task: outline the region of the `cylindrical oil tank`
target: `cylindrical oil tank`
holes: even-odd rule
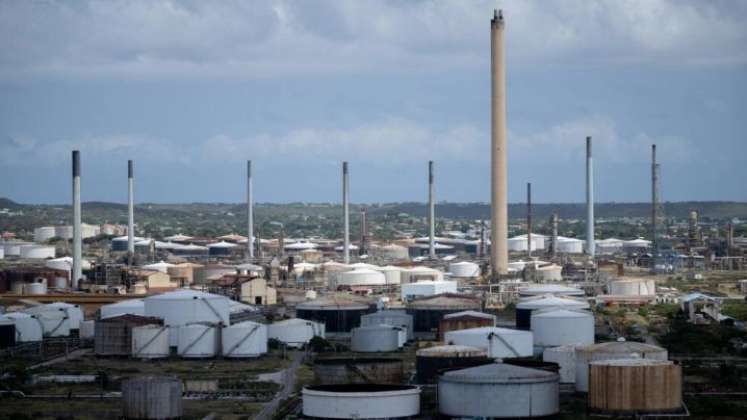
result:
[[[437,333],[440,322],[444,315],[459,312],[471,310],[479,311],[481,307],[480,299],[471,296],[463,295],[454,295],[444,294],[416,299],[408,304],[407,313],[413,315],[414,319],[414,328],[416,333]]]
[[[576,379],[576,349],[579,345],[565,345],[561,346],[543,349],[543,361],[557,363],[559,367],[560,383],[575,383]]]
[[[164,358],[170,356],[169,335],[169,328],[164,326],[156,325],[145,325],[132,328],[132,341],[131,354],[133,358],[149,359]]]
[[[263,354],[267,353],[267,345],[268,337],[266,325],[261,324],[249,321],[246,321],[223,328],[221,335],[222,343],[222,356],[232,358],[243,358],[258,357]]]
[[[365,327],[354,328],[352,331],[351,346],[351,350],[355,352],[389,352],[396,351],[399,347],[399,338],[401,327],[396,327],[389,325],[370,325]]]
[[[670,361],[639,359],[622,359],[620,360],[608,360],[591,362],[590,366],[588,404],[591,409],[612,413],[661,413],[678,411],[682,405],[682,367]]]
[[[182,393],[183,391],[181,379],[174,377],[164,377],[146,376],[126,380],[122,382],[123,415],[125,419],[177,419],[183,417]]]
[[[58,290],[67,289],[68,287],[68,282],[67,277],[56,276],[58,277],[53,277],[49,280],[48,289],[53,289]]]
[[[35,316],[19,312],[13,312],[0,315],[0,318],[9,319],[15,324],[16,342],[20,343],[27,342],[34,342],[41,341],[43,338],[42,324]]]
[[[401,274],[402,270],[400,267],[392,266],[387,266],[377,267],[376,270],[384,274],[385,278],[386,285],[396,285],[400,284],[401,280]]]
[[[531,330],[531,315],[534,310],[542,310],[554,308],[571,310],[576,309],[589,309],[590,305],[585,301],[568,297],[562,297],[550,295],[539,296],[526,298],[516,304],[516,329]]]
[[[4,252],[5,256],[21,256],[21,247],[25,245],[33,245],[32,243],[20,241],[11,241],[9,242],[5,242],[2,244],[4,248]]]
[[[464,278],[474,278],[480,276],[480,268],[478,264],[471,262],[463,261],[449,264],[449,271],[453,277]]]
[[[95,322],[97,321],[91,320],[85,320],[80,323],[79,328],[79,338],[83,340],[91,340],[95,338]]]
[[[497,358],[510,357],[518,357],[531,356],[533,353],[533,337],[531,332],[504,328],[492,327],[482,327],[472,329],[453,331],[446,333],[444,341],[448,344],[453,344],[469,346],[480,348],[486,350],[489,357]]]
[[[145,302],[141,299],[129,299],[110,304],[102,305],[99,310],[101,319],[120,315],[127,314],[145,316]]]
[[[192,323],[221,323],[225,325],[230,325],[230,300],[224,296],[186,289],[182,289],[177,291],[164,293],[159,295],[150,296],[144,299],[144,307],[146,316],[158,317],[164,320],[164,324],[172,328],[169,335],[171,346],[177,346],[179,334],[178,327],[184,325]]]
[[[435,382],[439,374],[445,371],[465,368],[483,365],[492,363],[494,361],[487,357],[487,351],[475,347],[456,345],[444,345],[421,349],[416,352],[416,378],[418,384],[426,384]]]
[[[555,415],[559,410],[559,379],[557,373],[506,364],[492,364],[447,372],[440,376],[438,383],[438,395],[439,411],[442,415],[461,418],[529,418]]]
[[[177,351],[179,356],[186,358],[209,358],[214,357],[218,353],[219,339],[218,327],[216,325],[202,324],[191,324],[179,327],[178,338],[178,346]]]
[[[401,327],[407,332],[407,339],[410,340],[414,339],[413,320],[413,316],[408,314],[403,310],[384,310],[361,316],[361,326],[379,325],[383,324]]]
[[[341,384],[339,385],[321,385],[305,387],[302,391],[303,409],[303,415],[310,418],[335,419],[385,419],[408,418],[418,415],[420,411],[420,389],[415,386],[391,384]]]
[[[403,246],[395,244],[390,244],[380,247],[378,251],[382,258],[395,261],[398,260],[405,260],[409,259],[409,253],[407,248]]]
[[[336,357],[332,358],[317,358],[314,362],[313,367],[316,384],[337,384],[368,383],[399,384],[404,381],[404,367],[402,359],[392,358],[341,358]]]
[[[540,349],[564,345],[575,344],[589,345],[594,343],[594,317],[591,312],[583,310],[553,309],[546,309],[548,310],[536,311],[531,315],[531,330],[534,336],[534,346]]]
[[[40,282],[35,282],[33,283],[28,283],[24,285],[23,290],[23,295],[43,295],[47,294],[47,284]]]
[[[38,321],[40,326],[41,326],[44,337],[66,337],[70,335],[70,323],[66,314],[61,311],[57,311],[53,312],[44,312],[32,315]]]
[[[23,310],[23,312],[34,315],[36,314],[62,312],[66,316],[69,330],[77,330],[81,321],[85,318],[82,310],[79,305],[62,302],[55,302],[52,303],[30,307]]]
[[[589,364],[594,361],[605,360],[613,360],[637,358],[664,361],[668,359],[668,353],[666,349],[649,344],[627,341],[621,339],[617,341],[601,343],[576,348],[576,391],[581,392],[588,392],[589,388]]]
[[[360,325],[360,320],[361,316],[371,312],[370,306],[366,304],[357,302],[338,299],[328,299],[323,298],[312,301],[301,303],[296,306],[296,313],[299,318],[317,321],[325,324],[325,333],[348,333],[354,328]]]
[[[560,237],[562,238],[558,238],[557,245],[557,252],[562,253],[570,253],[579,254],[583,252],[584,241],[574,238],[564,238]]]
[[[423,280],[438,281],[443,280],[443,273],[439,270],[427,267],[420,266],[416,266],[408,269],[403,269],[401,273],[401,283],[405,284],[412,283]]]
[[[298,318],[293,318],[272,323],[268,327],[268,338],[277,340],[284,343],[289,347],[293,347],[298,348],[302,347],[310,341],[313,337],[318,336],[324,339],[325,335],[325,325],[317,322]]]
[[[341,273],[337,282],[337,286],[357,287],[362,286],[384,286],[387,284],[385,275],[379,271],[366,268],[358,268],[351,271],[346,271]]]
[[[16,329],[14,321],[10,319],[6,318],[0,317],[0,349],[12,347],[16,346]]]
[[[656,294],[655,285],[655,281],[652,279],[642,279],[636,278],[634,279],[619,279],[610,282],[608,286],[608,292],[610,295],[631,296],[651,296]]]
[[[443,341],[444,337],[447,332],[467,329],[485,327],[494,327],[496,322],[496,317],[493,315],[475,311],[464,311],[462,312],[454,313],[445,315],[439,324],[439,340]]]
[[[45,227],[34,228],[34,242],[39,243],[43,243],[55,237],[56,231],[55,226],[43,226]]]
[[[40,259],[55,258],[55,246],[37,245],[25,245],[20,247],[20,257],[28,259]]]

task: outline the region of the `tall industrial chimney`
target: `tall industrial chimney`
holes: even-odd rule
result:
[[[361,208],[360,213],[360,236],[361,234],[360,241],[359,254],[362,255],[367,254],[368,239],[367,218],[367,212],[366,208]]]
[[[593,259],[595,256],[595,238],[594,215],[593,172],[592,147],[591,137],[586,137],[586,197],[587,213],[586,236],[586,250],[589,257]]]
[[[505,62],[504,45],[504,20],[501,11],[494,11],[494,16],[491,22],[491,211],[491,259],[492,273],[494,278],[508,273],[508,253],[507,249],[508,223],[507,190],[506,120]]]
[[[532,254],[532,226],[531,191],[531,183],[527,183],[527,250],[527,254],[530,258]]]
[[[248,257],[252,262],[254,258],[254,243],[253,239],[254,235],[253,203],[252,167],[252,161],[248,159],[247,164],[247,229],[248,233],[247,238],[247,245]],[[256,244],[259,244],[258,239]]]
[[[656,145],[652,144],[652,149],[651,183],[652,201],[652,216],[651,225],[652,233],[651,231],[652,241],[652,269],[655,269],[659,249],[658,236],[659,225],[658,227],[659,211],[659,167],[656,156]]]
[[[132,160],[128,160],[128,230],[127,228],[128,236],[127,259],[128,263],[132,266],[134,254],[134,169]]]
[[[343,164],[343,188],[342,194],[343,204],[344,232],[343,255],[345,264],[350,264],[350,254],[349,250],[350,246],[349,231],[349,185],[348,162],[344,161]]]
[[[553,259],[557,258],[558,240],[558,216],[556,212],[551,216],[552,234],[552,243],[551,254]]]
[[[82,260],[81,221],[80,177],[80,154],[78,150],[73,150],[72,155],[73,194],[73,263],[71,281],[71,289],[77,290],[79,281],[82,277]]]
[[[433,161],[429,161],[428,164],[429,175],[428,182],[428,197],[429,215],[428,219],[429,223],[429,257],[432,259],[436,259],[435,242],[435,215],[434,192],[434,180]]]

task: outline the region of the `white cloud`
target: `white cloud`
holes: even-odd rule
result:
[[[216,2],[157,0],[123,1],[44,2],[0,1],[0,78],[15,79],[36,75],[64,77],[230,77],[261,78],[336,73],[481,68],[487,65],[489,17],[496,4],[505,8],[510,58],[515,65],[535,66],[539,63],[558,62],[579,64],[602,63],[662,63],[670,65],[722,65],[747,63],[747,5],[739,2],[716,2],[661,0],[611,0],[592,2],[585,0],[495,2],[486,0],[476,2],[452,1],[391,2],[377,1],[226,1]]]

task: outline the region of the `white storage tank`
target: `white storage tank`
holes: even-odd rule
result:
[[[12,312],[0,315],[0,319],[6,319],[11,321],[15,324],[16,338],[16,342],[34,342],[41,341],[43,337],[42,323],[32,315],[19,312]]]
[[[54,226],[43,226],[45,227],[34,228],[34,242],[39,243],[43,243],[55,237],[56,235],[56,230]]]
[[[409,259],[409,253],[407,248],[403,246],[395,244],[389,244],[379,248],[378,252],[384,259],[395,260],[405,260]]]
[[[624,278],[611,281],[608,286],[608,292],[610,295],[625,296],[652,296],[656,295],[655,282],[653,279],[634,278]]]
[[[533,355],[533,336],[531,332],[504,328],[492,327],[481,327],[469,329],[450,331],[445,334],[444,340],[446,344],[452,344],[475,347],[482,349],[487,351],[489,357],[497,358],[522,357]]]
[[[561,346],[543,349],[543,361],[548,362],[557,363],[559,367],[560,383],[575,383],[576,379],[576,349],[581,345],[564,345]]]
[[[127,300],[123,300],[112,304],[102,305],[99,310],[101,319],[107,318],[120,315],[129,314],[143,316],[145,316],[145,304],[143,299],[129,299]]]
[[[440,413],[453,418],[530,418],[554,415],[559,412],[559,376],[555,373],[541,370],[506,364],[492,364],[446,372],[438,380],[438,401]]]
[[[2,245],[4,248],[4,256],[21,256],[21,247],[27,245],[33,245],[29,242],[17,241],[11,241],[7,242],[3,242]]]
[[[150,324],[141,326],[133,327],[131,331],[132,337],[132,343],[131,354],[133,358],[149,359],[164,358],[170,356],[169,333],[169,327]]]
[[[403,284],[412,283],[420,281],[443,281],[443,274],[441,271],[427,267],[417,266],[408,269],[404,268],[401,273],[401,283]]]
[[[85,320],[80,323],[79,328],[79,338],[86,340],[93,340],[95,336],[95,320]]]
[[[246,321],[223,328],[222,333],[222,356],[232,358],[243,358],[258,357],[263,354],[267,353],[268,329],[266,325],[261,324],[249,321]]]
[[[557,248],[557,252],[562,253],[569,253],[578,254],[583,253],[584,241],[574,238],[558,237]]]
[[[157,317],[164,320],[164,324],[172,328],[170,334],[171,346],[176,346],[179,341],[177,327],[193,323],[221,323],[225,325],[230,325],[230,300],[224,296],[186,289],[182,289],[177,291],[164,293],[159,295],[150,296],[144,299],[145,316]]]
[[[653,345],[642,343],[625,341],[622,337],[617,341],[601,343],[576,348],[576,391],[581,392],[588,392],[589,363],[594,361],[603,360],[608,360],[631,359],[638,358],[656,360],[668,360],[668,353],[666,349]]]
[[[589,345],[594,343],[594,317],[592,313],[582,310],[556,309],[548,309],[541,311],[535,311],[531,317],[531,330],[534,336],[534,346],[543,349],[549,347],[554,347],[571,344],[578,344]]]
[[[55,253],[56,251],[54,246],[38,245],[25,245],[20,247],[20,257],[27,259],[40,259],[55,258]]]
[[[342,272],[339,277],[336,285],[341,286],[356,287],[361,286],[384,286],[387,284],[385,275],[381,272],[372,269],[364,268],[357,268],[351,271]]]
[[[302,390],[303,416],[311,418],[336,419],[385,419],[412,418],[420,414],[420,390],[417,386],[388,384],[337,384],[335,385],[319,385],[306,387]]]
[[[399,285],[401,282],[402,269],[400,267],[392,266],[386,266],[378,267],[375,269],[385,275],[385,279],[386,285]]]
[[[363,327],[355,328],[352,331],[351,346],[351,350],[355,352],[389,352],[396,351],[400,346],[400,332],[402,328],[389,325],[371,325]]]
[[[218,326],[204,323],[198,324],[180,325],[178,332],[178,346],[177,351],[178,355],[184,358],[210,358],[216,356],[218,352],[219,340]]]
[[[268,326],[268,338],[275,339],[286,344],[289,347],[294,347],[299,348],[308,343],[314,336],[318,336],[324,338],[325,334],[325,328],[324,324],[297,318],[284,320],[273,323]]]
[[[477,278],[480,274],[480,268],[478,264],[471,262],[463,261],[461,262],[453,263],[449,264],[449,271],[453,277],[464,278]]]
[[[516,328],[527,330],[531,329],[531,315],[533,311],[555,308],[572,310],[589,309],[590,305],[585,301],[569,297],[561,297],[550,295],[540,296],[525,298],[516,304]]]
[[[63,313],[66,319],[66,322],[69,330],[75,330],[79,329],[79,323],[84,320],[84,315],[79,305],[75,304],[70,304],[63,302],[55,302],[48,304],[35,306],[24,309],[23,312],[34,315],[56,313]]]
[[[414,339],[414,323],[413,316],[407,313],[403,310],[384,310],[374,313],[361,316],[361,326],[379,325],[383,324],[401,327],[406,331],[407,340],[411,340]]]
[[[23,286],[23,295],[43,295],[47,294],[47,284],[40,282],[34,282],[32,283],[28,283]]]
[[[57,311],[53,312],[44,312],[32,315],[39,323],[42,329],[43,335],[45,337],[66,337],[70,335],[70,324],[69,319],[65,313],[61,311]]]

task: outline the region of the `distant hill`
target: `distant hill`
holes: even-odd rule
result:
[[[0,198],[0,209],[3,208],[11,209],[13,210],[18,209],[23,207],[24,206],[11,200],[7,198],[1,197]]]

